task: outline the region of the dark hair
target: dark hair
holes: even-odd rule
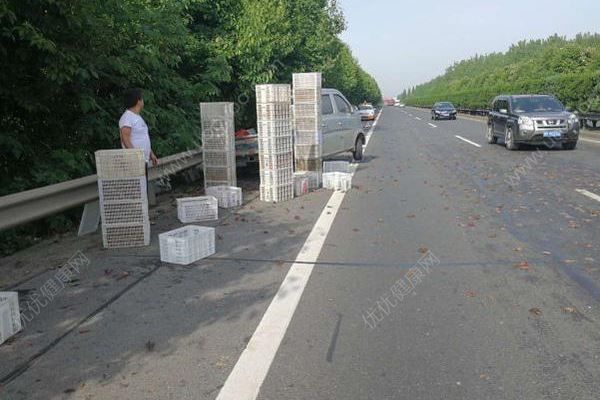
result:
[[[128,109],[134,107],[138,102],[138,101],[142,100],[142,96],[143,94],[142,89],[138,88],[128,89],[124,94],[124,105],[126,109]]]

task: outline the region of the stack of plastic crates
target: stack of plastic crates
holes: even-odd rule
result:
[[[321,125],[321,88],[322,84],[321,73],[295,73],[293,77],[294,123],[294,136],[295,170],[299,172],[302,171],[309,171],[313,173],[312,177],[309,181],[310,190],[316,189],[321,185],[322,163],[322,145],[323,143]]]
[[[337,191],[346,191],[350,189],[352,185],[352,173],[336,172],[327,172],[322,174],[323,182],[323,187],[326,189],[331,189]]]
[[[227,102],[218,102],[214,103],[200,103],[201,115],[203,160],[204,180],[205,188],[212,186],[237,186],[234,122],[234,107],[233,103]]]
[[[291,85],[283,84],[256,85],[257,113],[258,140],[260,167],[260,200],[270,202],[278,202],[290,200],[294,197],[293,161],[293,137],[291,103]]]
[[[139,149],[101,150],[95,153],[98,181],[102,226],[103,242],[104,248],[114,248],[148,246],[150,242],[150,226],[148,212],[147,183],[145,169],[145,163],[143,150]]]

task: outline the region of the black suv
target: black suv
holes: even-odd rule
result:
[[[436,120],[444,118],[447,119],[456,119],[457,111],[452,103],[448,102],[439,102],[435,103],[431,111],[431,116],[432,120]]]
[[[492,144],[497,142],[498,137],[503,138],[507,149],[512,150],[517,150],[520,144],[545,145],[550,146],[560,143],[563,149],[571,150],[575,148],[578,140],[580,127],[578,119],[576,115],[566,110],[563,104],[554,97],[546,95],[512,95],[510,96],[498,96],[493,100],[492,107],[488,117],[488,123],[487,142]]]

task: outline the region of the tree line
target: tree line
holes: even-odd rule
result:
[[[233,101],[236,105],[236,122],[239,127],[251,128],[255,122],[254,85],[262,83],[288,83],[293,72],[322,71],[325,86],[338,88],[354,103],[365,101],[378,102],[382,96],[376,81],[362,69],[348,47],[337,37],[345,28],[344,16],[335,0],[113,0],[91,1],[69,0],[0,0],[0,169],[0,196],[94,173],[93,153],[96,149],[119,147],[117,122],[122,110],[122,93],[128,87],[144,88],[146,104],[144,117],[149,126],[155,150],[160,157],[191,148],[199,139],[199,101]]]
[[[457,107],[472,108],[489,108],[491,100],[496,96],[502,94],[552,94],[562,101],[568,108],[582,112],[600,112],[600,34],[585,33],[570,39],[556,35],[540,40],[522,41],[510,47],[507,52],[477,56],[456,63],[449,67],[444,74],[426,83],[404,91],[399,97],[409,105],[429,106],[438,101],[452,101]]]

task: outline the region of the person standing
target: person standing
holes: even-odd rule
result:
[[[158,159],[152,150],[148,127],[144,120],[140,115],[144,107],[143,93],[141,89],[136,88],[125,91],[124,99],[125,111],[120,118],[119,123],[120,136],[122,148],[127,149],[143,149],[145,160],[148,165],[151,161],[155,167],[158,163]]]

